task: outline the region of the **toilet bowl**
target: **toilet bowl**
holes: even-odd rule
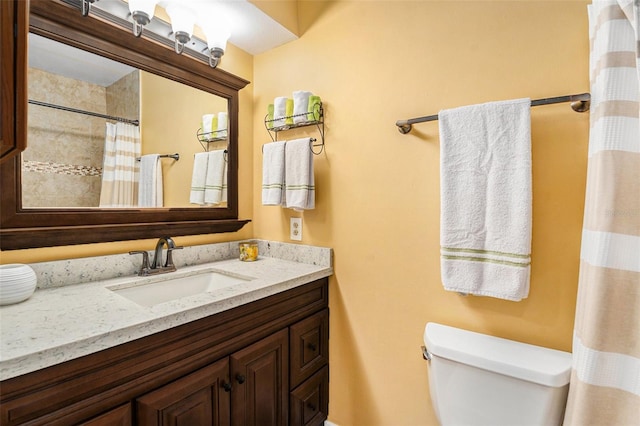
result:
[[[444,426],[460,426],[464,425],[483,426],[543,426],[560,425],[563,419],[570,378],[572,358],[570,353],[517,342],[434,323],[427,323],[424,333],[424,356],[428,361],[428,377],[432,403],[439,422]]]

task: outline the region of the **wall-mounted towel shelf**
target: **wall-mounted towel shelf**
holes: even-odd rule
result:
[[[176,161],[178,161],[180,158],[179,152],[174,154],[163,154],[159,155],[159,158],[170,158]],[[142,157],[138,157],[137,156],[136,161],[140,161]]]
[[[227,141],[228,139],[227,129],[223,129],[210,132],[203,132],[200,127],[197,132],[197,138],[204,151],[207,152],[209,151],[209,144],[217,142]],[[221,133],[223,132],[224,136],[222,137],[216,135]],[[229,150],[225,149],[225,154],[227,154]]]
[[[199,142],[204,143],[208,143],[222,141],[227,140],[227,129],[218,130],[210,132],[203,132],[200,127],[197,132],[197,137]],[[224,132],[224,136],[218,136],[221,132]]]
[[[319,155],[323,151],[325,142],[324,137],[324,112],[322,103],[314,105],[314,110],[307,113],[282,117],[279,119],[268,119],[269,115],[265,116],[265,126],[273,142],[278,141],[278,132],[285,131],[297,128],[312,126],[316,126],[320,135],[321,141],[318,143],[312,143],[311,149],[314,154]],[[307,117],[313,113],[314,120],[307,121],[296,123],[293,122],[296,117]],[[280,126],[275,126],[272,124],[282,120],[288,121],[291,123]],[[317,152],[312,148],[320,146],[320,150]],[[311,142],[318,142],[317,139],[311,137]]]
[[[589,110],[590,106],[590,100],[591,98],[590,93],[584,93],[580,94],[577,94],[533,100],[531,102],[531,106],[536,106],[567,102],[571,102],[572,109],[577,112],[585,112]],[[400,133],[405,134],[409,133],[412,129],[412,125],[419,123],[438,120],[438,114],[433,115],[397,121],[396,124]]]

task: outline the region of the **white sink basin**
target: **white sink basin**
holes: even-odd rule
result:
[[[173,278],[169,276],[161,276],[152,282],[146,282],[138,285],[126,286],[121,285],[107,288],[112,291],[140,305],[150,307],[162,303],[186,297],[213,291],[225,288],[255,279],[251,277],[244,277],[234,276],[215,271],[208,271],[197,274]]]

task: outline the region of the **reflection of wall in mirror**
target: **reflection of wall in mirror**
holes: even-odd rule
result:
[[[197,138],[197,132],[201,125],[202,115],[227,111],[227,99],[142,71],[141,76],[141,134],[143,154],[160,153],[158,154],[180,153],[180,160],[162,159],[163,175],[164,203],[166,207],[198,207],[189,202],[191,182],[195,154],[204,150]],[[209,150],[226,149],[227,141],[209,143]],[[226,207],[225,203],[215,207]]]
[[[28,148],[23,154],[22,186],[23,207],[31,208],[54,207],[95,207],[99,204],[105,133],[105,119],[34,105],[28,105]],[[28,75],[29,87],[29,99],[93,112],[134,119],[139,117],[139,78],[137,70],[107,87],[73,79],[31,68]]]

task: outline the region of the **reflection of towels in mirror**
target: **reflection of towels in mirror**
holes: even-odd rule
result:
[[[194,204],[203,205],[205,204],[204,200],[205,182],[207,172],[208,160],[208,151],[194,154],[194,163],[190,194],[190,203]]]
[[[220,112],[218,113],[217,122],[217,129],[216,127],[217,132],[216,137],[221,138],[227,138],[228,134],[227,130],[228,126],[228,116],[227,112]]]
[[[159,159],[159,154],[149,154],[141,156],[140,167],[140,177],[138,195],[138,207],[163,207],[163,186],[162,165]]]
[[[227,201],[227,164],[224,150],[216,150],[216,151],[197,153],[194,157],[194,164],[190,194],[190,203],[200,205],[217,205]]]
[[[205,183],[204,188],[204,203],[216,205],[226,200],[223,197],[223,191],[225,184],[226,166],[224,150],[217,150],[208,153]]]

